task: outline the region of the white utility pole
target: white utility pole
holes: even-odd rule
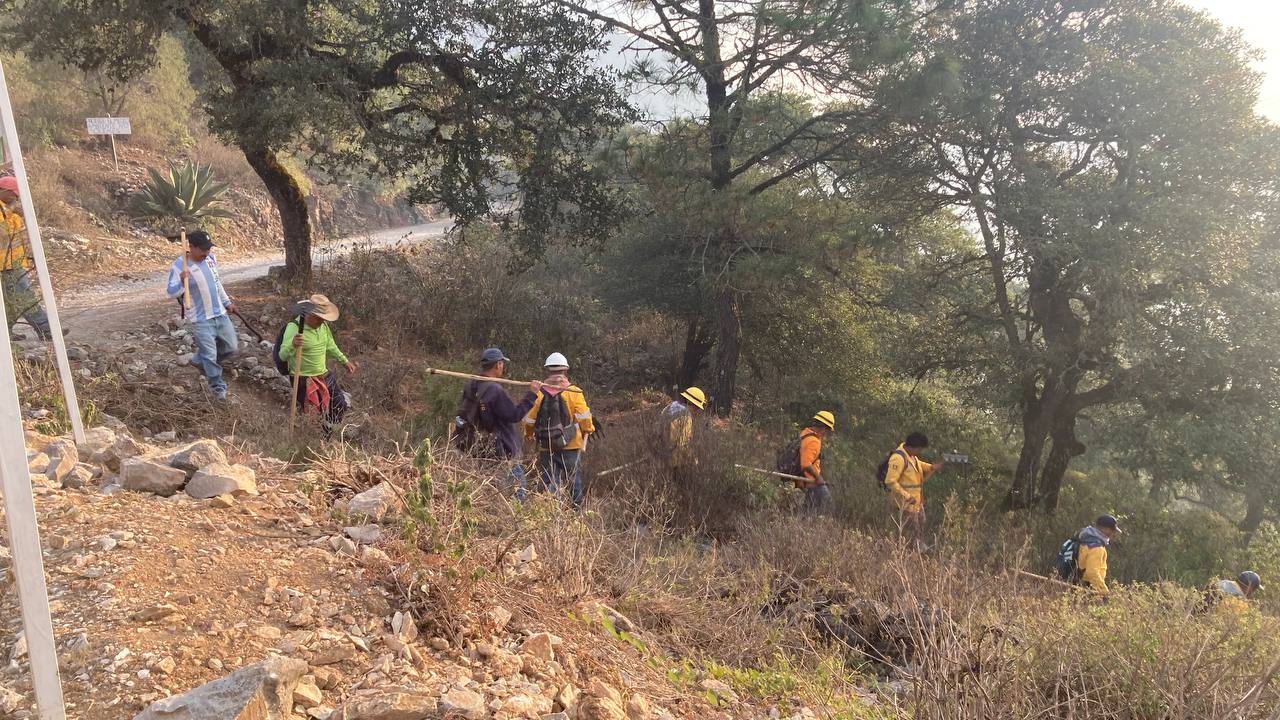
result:
[[[3,126],[4,143],[13,163],[13,171],[20,189],[20,201],[43,300],[48,317],[66,408],[76,444],[82,444],[86,441],[79,406],[62,332],[62,328],[47,263],[16,127],[9,93],[2,65],[0,62],[0,120]],[[7,338],[9,326],[7,322],[2,328]]]

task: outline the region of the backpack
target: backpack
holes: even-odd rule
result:
[[[890,461],[894,454],[898,454],[902,455],[904,462],[908,462],[907,454],[900,450],[895,450],[889,453],[876,469],[876,477],[882,491],[888,491],[887,481],[887,477]]]
[[[298,317],[284,324],[278,332],[275,342],[272,347],[272,355],[277,372],[284,377],[289,377],[290,371],[287,361],[281,358],[280,351],[283,344],[284,336],[289,324],[296,323],[300,334],[304,328],[304,318],[301,316]]]
[[[452,437],[454,446],[464,452],[471,451],[476,445],[479,432],[491,433],[494,429],[485,412],[485,406],[480,397],[481,381],[471,380],[465,384],[455,417]]]
[[[1078,581],[1079,572],[1077,566],[1080,546],[1079,535],[1070,538],[1062,543],[1055,557],[1055,563],[1058,577],[1064,581],[1073,583]]]
[[[551,394],[544,391],[534,421],[534,434],[540,450],[562,451],[577,438],[578,427],[571,417],[563,392]]]
[[[803,469],[800,465],[800,450],[801,438],[797,438],[793,440],[778,453],[776,461],[776,468],[778,472],[795,476],[802,476]]]

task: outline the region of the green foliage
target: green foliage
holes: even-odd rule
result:
[[[193,128],[203,132],[207,117],[198,103],[197,92],[191,82],[187,53],[181,42],[171,34],[164,34],[157,43],[155,63],[138,79],[123,86],[124,101],[122,115],[130,117],[133,133],[127,140],[166,153],[188,148],[194,141]]]
[[[944,268],[948,278],[932,299],[958,337],[929,361],[958,370],[995,409],[1018,414],[1024,436],[1007,503],[1011,506],[1056,508],[1067,465],[1086,451],[1089,432],[1076,423],[1098,406],[1133,404],[1152,417],[1191,411],[1270,387],[1269,332],[1258,333],[1257,315],[1274,307],[1278,294],[1274,226],[1277,157],[1275,129],[1255,117],[1256,80],[1243,42],[1180,3],[1136,1],[1082,5],[1071,12],[1028,0],[985,0],[952,17],[953,31],[939,50],[953,59],[961,81],[954,94],[928,111],[918,133],[938,179],[940,196],[972,216],[981,246],[937,251],[925,267]]]
[[[330,176],[360,174],[404,182],[412,202],[442,204],[463,224],[488,215],[502,216],[527,247],[552,234],[581,241],[600,241],[621,209],[616,194],[589,156],[594,144],[631,116],[611,73],[592,61],[606,47],[598,28],[552,4],[507,0],[419,5],[386,0],[364,3],[326,2],[305,6],[266,1],[242,3],[91,0],[73,4],[25,0],[15,5],[13,34],[27,51],[123,82],[137,77],[154,64],[160,37],[179,27],[204,72],[202,97],[212,131],[245,154],[269,188],[285,220],[288,274],[309,279],[311,238],[303,196],[280,164],[282,156],[299,153]]]
[[[196,92],[191,83],[185,50],[175,37],[165,34],[157,40],[154,61],[144,72],[129,80],[121,80],[100,72],[68,68],[56,60],[33,58],[25,53],[6,53],[3,59],[19,129],[24,142],[30,145],[66,146],[85,142],[85,117],[108,115],[130,117],[133,135],[116,138],[119,143],[133,143],[163,152],[183,148],[191,143],[193,122],[204,117],[196,102]]]
[[[86,98],[76,88],[74,84],[66,82],[67,72],[56,63],[36,61],[24,53],[5,53],[3,61],[15,114],[15,119],[25,147],[61,145],[70,144],[83,135],[85,113],[88,109]]]
[[[233,213],[223,207],[221,199],[227,188],[225,184],[213,180],[211,168],[188,161],[181,166],[170,163],[167,174],[163,175],[148,167],[148,180],[135,199],[135,215],[168,228],[202,225],[213,219],[234,217]]]
[[[380,341],[390,347],[423,351],[442,368],[473,372],[480,349],[499,345],[513,361],[507,366],[510,377],[533,379],[540,375],[542,358],[556,349],[573,360],[575,380],[603,383],[618,378],[658,380],[666,375],[678,350],[670,321],[641,312],[611,316],[589,282],[594,262],[579,248],[558,249],[525,272],[507,272],[513,256],[509,234],[494,226],[474,226],[432,247],[416,248],[407,254],[391,251],[356,252],[327,265],[317,278],[318,290],[342,301],[345,315],[379,332]],[[424,420],[432,432],[438,432],[456,407],[458,385],[445,385],[450,391],[437,390],[442,381],[435,379],[425,395]]]
[[[414,540],[423,528],[434,530],[438,524],[432,510],[432,502],[434,486],[431,470],[433,462],[430,438],[424,438],[419,445],[413,460],[413,466],[418,472],[418,477],[412,490],[405,495],[406,512],[402,524],[403,532],[407,539]]]
[[[402,535],[409,541],[434,553],[443,554],[457,561],[466,555],[468,544],[478,525],[471,496],[474,488],[466,477],[456,473],[447,474],[443,487],[445,507],[441,509],[434,508],[436,486],[432,471],[435,461],[430,437],[422,439],[411,462],[418,475],[415,485],[404,495],[406,512],[402,520]],[[472,581],[479,580],[479,575],[473,575]]]

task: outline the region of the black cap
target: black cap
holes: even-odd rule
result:
[[[496,348],[488,348],[482,352],[480,363],[483,367],[490,367],[499,362],[510,362],[510,359],[506,357],[500,349]]]
[[[1095,527],[1102,528],[1108,528],[1118,533],[1122,532],[1118,525],[1117,519],[1113,515],[1105,514],[1098,517],[1094,524]]]
[[[187,241],[192,246],[206,251],[212,248],[214,244],[209,234],[203,230],[197,230],[187,234]]]

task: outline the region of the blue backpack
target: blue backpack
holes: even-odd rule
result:
[[[1063,542],[1056,555],[1056,567],[1059,578],[1067,582],[1076,582],[1078,578],[1078,568],[1077,564],[1079,556],[1080,541],[1078,535]]]

